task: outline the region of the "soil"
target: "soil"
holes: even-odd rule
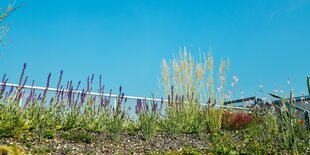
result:
[[[160,154],[164,152],[175,151],[180,151],[186,148],[190,148],[194,149],[198,151],[204,151],[210,143],[209,139],[209,135],[199,136],[195,134],[180,134],[176,136],[172,136],[171,134],[165,132],[157,133],[154,137],[149,140],[145,140],[141,134],[132,135],[128,133],[124,133],[120,138],[119,142],[114,142],[110,140],[108,134],[104,133],[88,133],[93,137],[90,142],[79,142],[67,140],[63,138],[61,133],[58,131],[53,139],[47,139],[39,140],[33,136],[29,135],[18,138],[4,138],[0,139],[0,145],[15,145],[21,147],[26,153],[33,154],[139,154],[158,153]]]

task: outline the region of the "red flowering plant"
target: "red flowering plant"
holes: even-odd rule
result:
[[[225,111],[223,114],[222,121],[222,128],[230,130],[237,130],[243,128],[252,122],[254,118],[254,116],[248,113],[244,112],[229,111]]]
[[[299,120],[299,123],[302,125],[304,125],[305,120],[304,122],[304,120]]]

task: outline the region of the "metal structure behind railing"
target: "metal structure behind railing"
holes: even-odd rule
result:
[[[58,89],[54,88],[50,88],[35,86],[30,86],[26,85],[21,88],[19,87],[22,87],[17,84],[7,83],[0,83],[0,86],[14,87],[22,89],[29,89],[40,90],[55,91],[61,91]],[[161,102],[162,101],[166,103],[169,101],[165,99],[150,98],[133,96],[126,96],[125,94],[124,98],[126,98],[130,100],[135,100],[140,99],[144,100],[149,101]],[[92,92],[90,92],[86,94],[89,95],[94,96],[98,96],[109,97],[114,98],[114,105],[115,107],[117,103],[117,99],[119,96],[120,95],[102,93]],[[237,107],[233,106],[219,105],[215,105],[216,107],[223,108],[227,108],[241,110],[249,110],[252,108]],[[73,94],[74,93],[76,94],[78,93],[82,93],[82,91],[71,90]],[[67,93],[70,91],[68,90],[60,90],[66,93]],[[205,105],[207,104],[203,104],[201,105]]]

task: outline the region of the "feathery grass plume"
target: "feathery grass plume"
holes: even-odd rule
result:
[[[229,67],[229,60],[222,60],[219,68],[219,75],[217,83],[215,83],[213,71],[214,69],[214,62],[211,50],[207,56],[204,55],[200,60],[196,62],[194,58],[191,54],[186,52],[188,51],[184,47],[183,52],[181,49],[177,58],[175,55],[168,65],[165,59],[162,60],[161,66],[161,70],[162,84],[164,88],[166,95],[171,95],[172,98],[174,98],[172,95],[172,90],[180,96],[184,95],[185,101],[194,100],[198,100],[202,103],[203,102],[210,97],[211,99],[211,104],[214,104],[215,98],[222,98],[217,100],[222,103],[224,92],[225,94],[226,77],[226,73]],[[220,93],[217,93],[217,96],[215,96],[215,85],[218,84],[217,88],[220,88]],[[174,89],[171,89],[172,85]]]
[[[204,127],[200,128],[196,125],[200,123],[204,125],[201,126],[207,125],[204,123],[208,123],[209,128],[212,128],[212,132],[220,129],[222,120],[221,122],[222,109],[214,109],[214,104],[223,104],[225,100],[226,73],[229,67],[229,60],[225,61],[222,60],[218,72],[218,80],[216,81],[214,77],[214,62],[211,50],[207,56],[200,57],[199,61],[195,61],[194,57],[185,49],[181,50],[177,58],[175,55],[168,65],[166,59],[162,60],[161,67],[162,83],[164,87],[166,95],[168,96],[168,112],[166,109],[167,119],[172,119],[168,123],[171,128],[175,128],[184,129],[188,132],[195,132],[204,130]],[[206,103],[206,100],[209,100],[208,107],[213,109],[209,111],[203,109],[200,103]],[[176,121],[180,124],[184,124],[177,127],[171,122]],[[203,111],[207,111],[207,115],[203,115]],[[207,119],[203,118],[205,117],[210,117]],[[183,105],[183,103],[188,103]]]

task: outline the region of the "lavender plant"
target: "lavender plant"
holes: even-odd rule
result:
[[[122,132],[123,132],[126,120],[126,115],[125,111],[122,110],[122,108],[124,109],[127,98],[124,98],[124,94],[122,91],[122,87],[120,87],[119,91],[119,95],[117,99],[117,102],[116,107],[108,107],[111,109],[107,109],[106,114],[108,119],[107,120],[106,125],[106,129],[109,133],[112,140],[114,141],[118,141],[120,137]],[[123,103],[123,108],[122,106]]]
[[[154,136],[159,129],[160,113],[162,109],[163,102],[163,98],[162,100],[159,109],[158,107],[158,103],[154,101],[151,102],[151,106],[150,108],[145,98],[143,101],[140,99],[138,99],[137,102],[136,109],[136,113],[138,117],[138,128],[141,132],[143,136],[146,140],[148,140]]]

